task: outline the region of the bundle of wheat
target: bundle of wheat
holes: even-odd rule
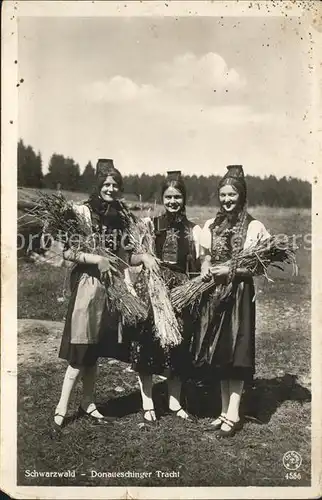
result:
[[[148,290],[154,317],[155,334],[159,341],[162,347],[170,347],[178,345],[182,342],[182,338],[177,320],[171,303],[166,285],[161,276],[161,272],[150,272],[147,276],[147,282]],[[128,211],[126,207],[123,207],[122,216],[125,223],[132,247],[136,253],[148,253],[154,256],[154,246],[153,225],[143,219],[138,219]]]
[[[297,247],[291,239],[284,235],[283,241],[274,235],[264,240],[259,241],[255,244],[247,248],[240,251],[238,258],[238,267],[245,269],[253,276],[260,275],[264,275],[268,280],[272,280],[268,277],[267,268],[271,265],[283,270],[279,264],[287,263],[292,264],[294,272],[297,272],[297,268],[295,254]],[[232,290],[232,284],[222,285],[218,285],[214,276],[208,281],[204,281],[200,275],[186,283],[175,288],[171,292],[171,303],[176,311],[180,311],[196,302],[204,292],[216,288],[215,297],[219,302],[226,299],[230,294]],[[226,266],[230,266],[230,260],[220,265]],[[221,267],[217,265],[214,267]]]
[[[114,274],[112,280],[105,281],[106,291],[109,302],[112,308],[118,311],[122,317],[122,322],[128,325],[132,325],[147,319],[147,309],[140,299],[129,291],[121,272],[121,268],[124,268],[127,264],[105,247],[102,235],[94,231],[91,225],[88,221],[77,209],[73,202],[66,200],[63,195],[59,193],[50,195],[46,194],[41,194],[37,204],[37,208],[33,210],[33,214],[44,223],[44,230],[48,233],[56,240],[67,245],[77,256],[78,251],[100,255],[108,259],[114,267],[119,268],[118,272]]]

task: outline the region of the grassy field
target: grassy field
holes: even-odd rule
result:
[[[21,187],[18,190],[18,202],[29,201],[35,201],[39,195],[39,193],[45,194],[50,194],[57,193],[57,190],[49,189],[41,189]],[[70,191],[62,190],[61,192],[66,198],[75,202],[79,203],[88,199],[89,194],[75,191]],[[128,203],[130,207],[136,206],[140,205],[138,200],[135,195],[130,195],[125,194],[124,198]],[[152,203],[142,203],[141,205],[144,207],[152,206]]]
[[[18,187],[18,202],[23,200],[28,201],[34,201],[40,193],[45,194],[43,193],[51,194],[57,192],[56,190],[48,189],[40,189],[34,188]],[[69,191],[62,191],[62,194],[67,198],[76,202],[79,202],[88,198],[88,194],[83,193],[79,192]]]
[[[60,323],[53,329],[31,325],[22,328],[18,336],[19,369],[18,376],[18,485],[165,486],[302,486],[310,484],[311,421],[310,354],[310,249],[303,244],[305,234],[310,231],[310,212],[306,210],[275,210],[256,207],[249,212],[261,220],[271,232],[302,235],[298,240],[300,247],[298,252],[299,276],[275,271],[273,284],[257,279],[257,306],[256,375],[253,385],[246,389],[243,400],[243,410],[248,417],[243,430],[230,440],[217,441],[214,435],[206,431],[206,424],[219,410],[218,387],[207,385],[199,386],[194,380],[186,383],[183,398],[190,412],[198,417],[195,423],[185,423],[166,414],[166,385],[156,377],[155,394],[156,405],[161,418],[158,428],[152,430],[140,427],[140,398],[135,374],[129,371],[126,364],[101,358],[96,392],[98,405],[103,413],[115,418],[108,428],[96,427],[75,416],[80,399],[81,387],[77,387],[70,406],[70,421],[59,440],[51,440],[50,425],[54,408],[58,399],[66,364],[56,357],[61,335]],[[18,290],[18,318],[31,318],[61,321],[65,317],[67,303],[60,301],[69,270],[21,261],[19,265]],[[152,477],[147,479],[91,478],[91,471],[152,471]],[[302,455],[302,464],[296,479],[288,479],[282,462],[283,454],[289,450],[295,450]],[[27,478],[24,471],[34,469],[41,471],[76,470],[77,479]],[[215,208],[195,208],[188,211],[200,224],[213,215]],[[166,479],[157,476],[156,470],[179,472],[179,477]]]

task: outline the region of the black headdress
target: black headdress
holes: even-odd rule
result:
[[[247,191],[245,178],[243,169],[242,165],[227,165],[227,171],[220,181],[218,185],[218,190],[225,185],[231,185],[236,188],[240,196],[240,206],[244,206],[247,196]]]
[[[185,210],[186,198],[186,187],[183,180],[181,173],[181,171],[177,170],[172,170],[174,171],[169,171],[167,172],[167,176],[164,182],[163,183],[161,191],[161,193],[162,197],[164,193],[169,187],[173,187],[179,191],[180,191],[183,197],[184,201],[182,212],[186,211]]]
[[[112,159],[99,159],[96,166],[96,185],[94,191],[89,198],[87,202],[97,220],[101,223],[112,226],[121,228],[122,224],[119,216],[120,204],[118,200],[114,200],[113,202],[107,202],[102,199],[100,195],[101,189],[107,177],[110,176],[114,178],[118,185],[121,192],[123,189],[123,179],[119,170],[114,167],[114,163]]]
[[[120,171],[115,168],[114,163],[112,159],[99,159],[96,166],[96,182],[100,190],[105,180],[108,176],[112,176],[118,184],[120,190],[123,191],[123,179]]]

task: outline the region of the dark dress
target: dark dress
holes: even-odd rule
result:
[[[191,370],[192,359],[189,351],[194,329],[194,322],[192,316],[186,312],[176,316],[183,339],[182,343],[178,346],[170,348],[162,348],[154,333],[153,313],[150,305],[149,317],[143,325],[131,332],[130,348],[132,367],[137,372],[148,374],[163,374],[167,368],[174,374],[186,379]],[[152,220],[154,229],[155,241],[155,254],[162,261],[161,270],[162,276],[169,290],[187,281],[191,275],[199,274],[200,268],[193,236],[193,231],[196,225],[189,221],[185,215],[173,218],[164,214]],[[146,282],[143,271],[139,276],[134,286],[140,298],[146,303],[150,303]]]
[[[120,316],[117,311],[112,311],[109,305],[105,287],[100,281],[98,267],[90,264],[76,264],[71,273],[70,283],[71,293],[59,354],[59,358],[66,359],[72,367],[91,366],[95,364],[98,357],[116,357],[127,360],[128,353],[124,352],[124,347],[119,343],[121,324]],[[106,247],[124,260],[127,258],[121,244],[123,232],[122,222],[115,210],[107,215],[100,214],[93,210],[91,206],[87,204],[77,208],[86,214],[94,231],[104,235]]]
[[[255,371],[255,306],[254,297],[255,293],[253,280],[250,276],[246,278],[236,277],[233,281],[233,292],[230,298],[226,303],[219,306],[215,298],[215,291],[207,292],[203,294],[200,305],[200,327],[194,341],[193,351],[195,366],[207,366],[216,378],[225,379],[251,380]],[[209,226],[212,233],[211,242],[211,258],[212,264],[222,263],[231,258],[231,232],[227,231],[221,244],[219,253],[216,241],[216,227]],[[246,222],[247,228],[252,219],[248,214]]]

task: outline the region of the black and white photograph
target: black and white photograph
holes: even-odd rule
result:
[[[318,498],[321,493],[321,286],[318,279],[322,256],[319,228],[321,221],[321,83],[322,9],[319,1],[127,1],[16,1],[3,1],[2,76],[2,215],[1,489],[12,498]]]

